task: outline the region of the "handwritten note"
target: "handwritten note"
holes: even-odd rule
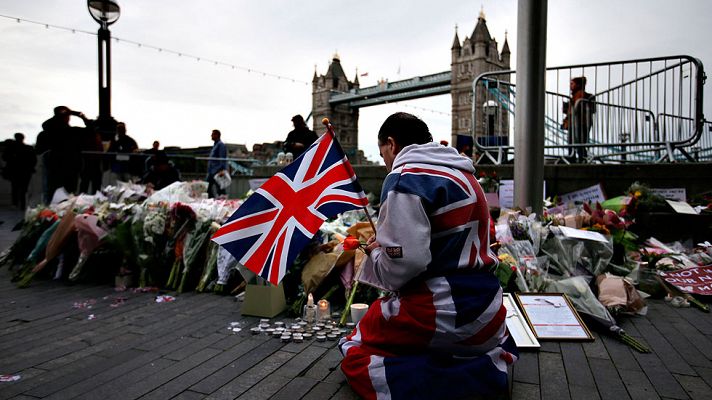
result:
[[[578,203],[591,202],[589,203],[602,202],[606,200],[601,184],[599,184],[562,195],[560,197],[561,202],[566,203],[572,203],[570,202]]]
[[[689,214],[696,215],[698,214],[693,207],[689,204],[683,201],[680,201],[666,200],[668,204],[672,207],[675,212],[683,214]]]
[[[608,243],[609,241],[605,236],[597,232],[578,229],[562,226],[558,227],[563,235],[570,238],[574,238],[588,240],[592,240],[601,242]]]

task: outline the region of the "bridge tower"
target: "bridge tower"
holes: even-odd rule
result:
[[[510,51],[506,36],[501,52],[498,51],[497,41],[491,37],[487,27],[484,12],[480,11],[477,23],[470,37],[466,36],[462,44],[456,30],[451,52],[452,59],[451,64],[452,131],[452,145],[457,147],[458,135],[471,137],[473,123],[472,118],[472,83],[477,76],[486,72],[510,69]],[[498,137],[486,140],[490,142],[508,136],[509,127],[507,111],[501,109],[501,105],[495,104],[477,104],[475,108],[475,118],[482,122],[475,133],[475,139],[482,137]],[[478,87],[477,99],[485,99],[484,88]],[[500,78],[508,82],[510,76]],[[501,115],[497,113],[506,113]]]
[[[353,89],[359,89],[358,75],[353,82],[349,81],[340,63],[340,58],[338,54],[334,54],[333,58],[325,75],[318,75],[315,69],[312,85],[313,89],[312,96],[312,107],[313,131],[318,132],[323,132],[324,128],[320,121],[325,117],[329,118],[341,145],[349,160],[354,164],[359,164],[363,156],[362,152],[358,152],[358,128],[359,108],[350,108],[347,103],[334,106],[330,105],[329,100],[332,93],[346,93]]]

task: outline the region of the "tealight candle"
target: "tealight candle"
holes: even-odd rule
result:
[[[331,315],[330,303],[326,300],[322,299],[318,301],[318,312],[317,316],[319,320],[329,319]]]

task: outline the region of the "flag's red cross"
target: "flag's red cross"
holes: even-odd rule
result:
[[[347,161],[334,164],[319,174],[318,173],[333,142],[333,137],[329,134],[319,142],[313,157],[308,153],[304,155],[312,160],[302,159],[302,166],[308,166],[302,178],[297,172],[294,182],[281,172],[277,174],[262,185],[257,191],[277,207],[260,214],[252,215],[231,222],[223,227],[220,233],[225,234],[258,225],[269,223],[271,228],[259,240],[259,244],[244,262],[244,266],[259,275],[266,266],[268,258],[272,255],[268,281],[277,284],[281,277],[280,269],[286,269],[284,257],[286,257],[285,247],[293,229],[298,227],[306,236],[313,236],[326,218],[316,209],[329,202],[342,202],[364,207],[368,201],[364,198],[357,198],[343,194],[333,188],[349,182],[354,178],[354,171]]]
[[[482,222],[487,220],[488,207],[480,205],[486,201],[482,190],[472,174],[463,174],[462,178],[448,172],[427,168],[410,168],[404,169],[403,173],[418,173],[439,176],[449,179],[455,183],[466,193],[476,197],[476,202],[468,203],[434,216],[431,219],[431,228],[433,233],[442,232],[458,228],[470,228],[461,257],[461,261],[467,261],[467,265],[473,267],[477,265],[488,265],[494,261],[492,256],[488,252],[487,242],[482,243],[481,239],[489,237],[488,225]]]

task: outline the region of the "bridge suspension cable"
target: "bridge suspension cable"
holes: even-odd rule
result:
[[[111,38],[117,43],[122,43],[135,45],[139,48],[151,49],[156,51],[175,55],[182,58],[194,59],[198,62],[203,62],[217,66],[229,67],[233,70],[240,70],[249,73],[253,73],[259,76],[271,78],[297,84],[311,85],[309,82],[282,75],[271,73],[250,67],[243,66],[222,61],[157,46],[114,36]],[[11,16],[0,14],[0,18],[14,20],[18,23],[22,22],[37,25],[43,26],[47,29],[53,29],[67,31],[74,34],[79,33],[96,36],[96,32],[89,31],[52,24]]]

